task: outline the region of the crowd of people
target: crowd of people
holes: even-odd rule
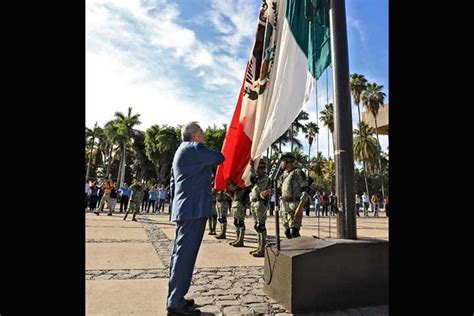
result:
[[[129,203],[133,198],[132,190],[125,182],[122,187],[118,188],[115,182],[108,179],[104,179],[101,181],[91,180],[85,182],[85,210],[92,212],[99,216],[106,206],[110,217],[117,208],[117,202],[120,205],[118,209],[118,213],[126,213],[129,207]],[[165,204],[169,202],[169,186],[165,187],[165,184],[151,184],[139,183],[143,190],[136,194],[141,196],[139,208],[138,212],[147,213],[165,213]]]

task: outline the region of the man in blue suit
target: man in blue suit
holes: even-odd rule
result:
[[[183,141],[177,150],[173,160],[170,185],[173,198],[171,220],[176,222],[176,230],[173,250],[170,261],[170,273],[167,306],[168,315],[200,315],[200,309],[192,309],[195,300],[186,300],[184,297],[188,292],[196,259],[204,234],[206,222],[212,215],[211,179],[212,167],[224,162],[224,156],[218,151],[212,150],[203,144],[204,136],[202,129],[195,121],[185,125],[182,129],[182,137]]]

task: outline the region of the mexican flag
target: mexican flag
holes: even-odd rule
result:
[[[257,165],[261,154],[287,130],[309,98],[315,82],[330,64],[329,0],[262,0],[254,45],[246,69],[235,110],[225,138],[222,151],[226,159],[218,168],[214,185],[217,190],[226,190],[230,181],[242,187],[250,184],[250,158],[254,159]]]

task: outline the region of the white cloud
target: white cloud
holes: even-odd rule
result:
[[[250,0],[236,0],[232,1],[212,0],[210,1],[211,9],[209,15],[210,21],[214,24],[216,31],[225,35],[222,38],[222,44],[221,48],[225,51],[234,54],[238,52],[244,39],[249,39],[253,41],[255,34],[257,24],[258,8],[255,2]]]
[[[214,24],[216,31],[223,34],[227,34],[231,33],[233,30],[233,26],[225,22],[223,17],[217,10],[213,10],[209,12],[209,17],[210,21]]]
[[[368,34],[367,30],[362,21],[362,20],[354,18],[350,16],[348,16],[348,25],[355,30],[363,46],[367,51],[368,47]]]
[[[132,105],[134,113],[141,113],[139,129],[144,130],[154,124],[178,125],[191,120],[198,120],[205,126],[215,124],[227,123],[228,117],[212,110],[205,104],[184,96],[178,83],[170,79],[162,78],[156,78],[144,82],[144,75],[138,70],[123,64],[119,56],[110,53],[88,53],[86,63],[86,126],[92,126],[96,121],[101,125],[112,119],[116,111],[126,112],[128,107]]]
[[[189,53],[185,59],[186,59],[186,61],[189,65],[190,69],[194,69],[201,66],[210,66],[214,63],[214,58],[210,49],[201,44]]]
[[[180,9],[175,5],[160,1],[141,2],[130,0],[122,0],[111,2],[100,0],[88,0],[86,8],[86,26],[87,30],[86,55],[87,88],[86,95],[86,122],[88,126],[97,121],[102,124],[113,118],[113,114],[117,111],[125,112],[130,105],[135,112],[141,114],[142,125],[138,128],[145,130],[149,125],[158,124],[176,125],[191,120],[199,120],[203,127],[214,124],[220,125],[229,121],[233,111],[227,108],[229,97],[234,103],[238,93],[238,81],[234,78],[236,66],[231,58],[226,59],[220,64],[215,62],[214,54],[217,49],[214,45],[201,42],[193,31],[176,24]],[[190,72],[205,83],[207,89],[215,91],[212,96],[206,97],[205,91],[197,91],[190,87],[192,77],[181,78],[176,67],[182,65],[191,70],[198,68],[199,72]]]

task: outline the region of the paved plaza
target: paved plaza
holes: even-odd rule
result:
[[[168,221],[169,214],[137,215],[138,222],[130,222],[131,216],[124,222],[122,213],[116,213],[107,217],[105,212],[98,216],[92,213],[86,213],[86,315],[166,315],[166,299],[168,287],[168,275],[169,261],[174,235],[174,223]],[[227,244],[236,238],[233,225],[229,225],[227,239],[218,240],[208,234],[207,227],[197,260],[192,282],[187,298],[193,298],[204,315],[290,315],[283,307],[263,293],[263,272],[264,258],[255,258],[248,253],[257,247],[257,236],[253,228],[253,219],[247,215],[246,228],[245,247],[236,248]],[[388,240],[388,219],[383,212],[379,218],[361,216],[357,218],[358,236]],[[310,217],[303,217],[302,236],[336,237],[336,218],[316,218],[312,212]],[[356,308],[341,311],[313,313],[304,315],[334,316],[351,315],[388,315],[388,305]],[[272,243],[275,239],[275,219],[272,215],[267,222],[268,242]]]

